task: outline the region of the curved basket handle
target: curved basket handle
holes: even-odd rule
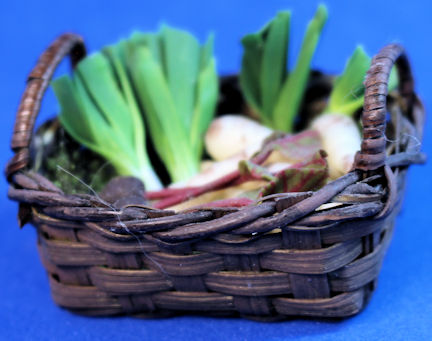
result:
[[[86,54],[85,46],[82,38],[78,35],[70,33],[66,33],[58,37],[43,53],[40,57],[36,65],[27,78],[26,87],[21,99],[18,109],[11,143],[11,147],[15,154],[8,163],[5,170],[7,178],[10,179],[13,174],[28,166],[29,159],[29,148],[36,118],[39,112],[41,101],[55,70],[58,65],[66,55],[70,56],[72,67],[74,67]]]
[[[387,107],[386,106],[386,99],[388,91],[388,82],[390,73],[394,63],[397,68],[399,80],[399,91],[402,97],[406,102],[407,108],[411,108],[415,98],[414,89],[414,83],[409,62],[402,46],[395,44],[390,44],[381,49],[379,53],[373,58],[365,80],[365,98],[363,108],[362,120],[363,128],[363,140],[361,146],[361,150],[356,155],[354,163],[354,169],[365,171],[370,171],[384,166],[386,161],[386,139],[385,135]]]

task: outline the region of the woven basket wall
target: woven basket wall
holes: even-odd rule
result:
[[[67,195],[44,177],[31,171],[29,148],[41,100],[57,64],[69,53],[74,66],[86,53],[81,38],[70,33],[60,37],[44,52],[28,79],[27,86],[18,111],[12,141],[14,156],[7,166],[6,174],[10,184],[9,197],[20,203],[19,216],[20,224],[31,223],[37,229],[39,254],[48,274],[54,300],[58,305],[79,313],[93,315],[140,314],[159,316],[183,313],[234,315],[263,320],[282,319],[291,316],[343,317],[355,314],[363,308],[375,287],[383,258],[392,236],[394,220],[401,206],[406,170],[410,164],[424,162],[424,156],[414,146],[422,137],[424,109],[414,93],[414,85],[408,61],[400,45],[388,45],[374,57],[365,82],[366,92],[362,119],[363,127],[363,142],[351,172],[315,192],[292,193],[243,208],[215,208],[179,213],[141,208],[114,211],[92,195]],[[399,95],[395,105],[387,107],[387,83],[393,63],[397,66],[399,77]],[[323,210],[315,210],[325,203],[343,203],[343,205]],[[390,142],[385,138],[386,126],[393,131],[396,138]]]

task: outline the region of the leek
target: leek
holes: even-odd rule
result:
[[[196,39],[187,32],[163,26],[158,34],[147,34],[135,33],[132,37],[127,56],[127,64],[130,70],[135,70],[131,74],[132,82],[137,92],[138,98],[145,112],[145,116],[153,143],[158,154],[165,164],[172,181],[176,182],[186,180],[199,172],[202,152],[204,135],[214,115],[218,92],[218,79],[215,66],[215,60],[212,56],[213,50],[213,37],[211,36],[202,48]]]
[[[80,62],[71,76],[63,76],[53,81],[52,85],[61,107],[59,118],[63,126],[70,135],[84,146],[100,154],[114,166],[120,175],[132,175],[142,180],[148,190],[160,189],[161,184],[153,168],[146,151],[146,127],[149,133],[154,147],[167,169],[172,181],[186,180],[198,172],[203,148],[203,137],[214,115],[218,92],[218,80],[213,53],[213,39],[212,35],[202,47],[192,35],[186,32],[165,26],[157,33],[134,33],[129,39],[121,41],[87,57]]]
[[[130,108],[131,103],[125,98],[124,89],[120,88],[109,62],[103,54],[95,53],[79,63],[73,77],[63,76],[52,82],[52,86],[61,106],[61,111],[59,117],[61,123],[71,136],[81,144],[98,153],[110,162],[120,175],[132,175],[142,180],[148,189],[160,189],[161,184],[150,163],[147,154],[143,152],[145,148],[145,136],[141,115],[134,115]]]
[[[371,59],[364,50],[362,46],[358,46],[348,60],[342,74],[336,78],[326,107],[323,113],[337,113],[349,116],[351,116],[362,107],[364,100],[364,86],[363,82],[371,63]],[[390,73],[389,86],[389,92],[397,86],[398,82],[397,74],[394,67]]]
[[[242,40],[244,51],[240,76],[240,84],[246,101],[251,108],[259,117],[262,122],[274,129],[291,132],[301,103],[310,72],[310,65],[322,30],[327,18],[327,8],[320,4],[314,17],[308,25],[294,69],[289,73],[286,67],[289,41],[289,29],[291,14],[287,11],[279,12],[276,17],[257,33],[246,35]]]

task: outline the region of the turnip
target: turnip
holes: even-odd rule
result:
[[[205,144],[207,152],[213,159],[218,161],[227,159],[236,155],[245,159],[249,158],[254,153],[259,150],[263,142],[268,136],[272,134],[273,130],[251,119],[238,115],[225,115],[214,120],[211,124],[205,136]]]
[[[331,178],[336,178],[345,174],[350,171],[354,160],[355,153],[360,149],[361,141],[360,133],[357,125],[351,117],[335,113],[327,113],[320,116],[312,122],[311,128],[317,130],[322,140],[323,148],[328,154],[327,160],[329,168],[329,174]]]

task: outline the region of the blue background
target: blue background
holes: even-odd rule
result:
[[[183,317],[155,320],[144,320],[133,318],[89,318],[74,315],[54,305],[50,297],[47,278],[37,255],[35,231],[30,225],[19,231],[16,221],[17,204],[6,199],[7,184],[3,178],[0,182],[2,223],[0,245],[0,340],[114,340],[122,338],[128,340],[286,340],[290,339],[311,340],[421,340],[432,339],[432,259],[431,206],[430,201],[432,165],[416,166],[410,170],[404,208],[398,220],[394,238],[384,263],[377,290],[367,308],[359,316],[339,322],[296,320],[270,324],[259,323],[237,319],[219,319],[196,317]],[[244,34],[257,30],[279,10],[289,8],[293,10],[291,57],[296,55],[307,22],[317,7],[317,1],[151,1],[106,1],[102,3],[82,1],[5,1],[0,1],[0,60],[1,146],[0,161],[2,168],[11,155],[8,147],[16,108],[23,89],[26,76],[45,47],[61,32],[71,31],[83,34],[90,52],[127,35],[134,29],[155,30],[161,21],[190,30],[202,40],[213,30],[216,34],[215,52],[220,73],[234,72],[239,69],[241,54],[239,40]],[[314,61],[314,66],[328,72],[340,72],[357,43],[362,43],[370,54],[374,54],[386,43],[398,41],[404,44],[412,62],[418,90],[428,110],[432,103],[431,67],[432,3],[427,1],[328,1],[330,16]],[[42,106],[42,119],[54,114],[58,107],[50,91]],[[432,156],[430,119],[427,123],[423,150]]]

